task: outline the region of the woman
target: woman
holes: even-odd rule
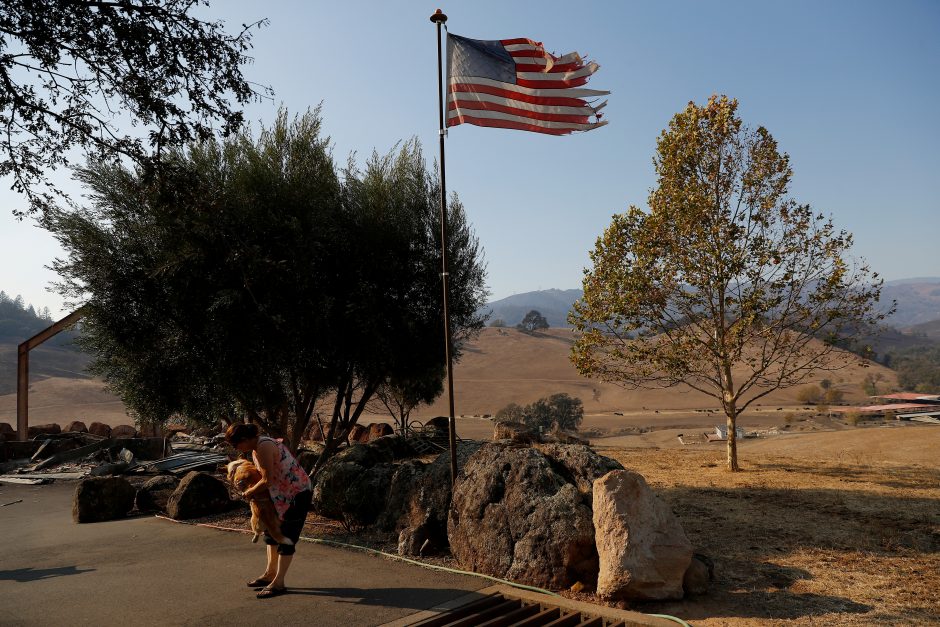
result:
[[[309,477],[282,442],[266,436],[260,436],[257,425],[240,423],[231,425],[226,431],[225,440],[242,453],[251,452],[254,463],[261,473],[262,479],[242,494],[246,499],[250,499],[252,495],[262,490],[268,491],[281,521],[281,533],[296,544],[298,540],[311,504],[311,485]],[[248,587],[263,588],[257,593],[257,598],[269,598],[283,594],[287,591],[284,581],[295,551],[295,545],[278,544],[266,531],[263,539],[267,547],[267,564],[264,574],[248,583]]]

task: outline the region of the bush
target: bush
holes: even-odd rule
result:
[[[840,404],[843,400],[844,396],[844,392],[835,388],[827,388],[823,399],[825,403],[831,405],[835,405]]]
[[[818,385],[812,384],[804,387],[797,393],[797,399],[800,403],[809,404],[817,404],[823,399],[823,393]]]
[[[855,426],[860,422],[861,418],[861,414],[856,411],[850,411],[844,413],[844,418],[847,424]]]
[[[507,422],[520,422],[532,427],[547,430],[556,425],[560,428],[570,430],[576,429],[583,419],[583,405],[581,400],[566,393],[560,393],[540,399],[529,405],[522,407],[514,403],[509,404],[497,412],[495,420]]]
[[[515,422],[522,423],[524,408],[515,403],[511,403],[496,412],[495,419],[496,421],[507,422]]]

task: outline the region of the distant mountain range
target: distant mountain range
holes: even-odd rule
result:
[[[910,327],[940,320],[940,277],[926,277],[885,282],[882,292],[882,302],[887,305],[893,301],[897,301],[897,311],[885,322],[896,328],[906,330]],[[487,304],[484,310],[491,312],[489,324],[496,320],[502,320],[506,326],[516,326],[528,311],[536,310],[544,316],[552,327],[568,327],[567,316],[574,302],[582,296],[582,289],[550,289],[513,295]],[[929,334],[926,328],[918,331]]]

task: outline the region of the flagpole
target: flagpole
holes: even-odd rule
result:
[[[441,185],[441,244],[443,307],[446,367],[449,405],[449,445],[452,486],[455,482],[457,475],[456,437],[451,332],[448,305],[449,288],[448,290],[449,277],[447,257],[447,236],[448,232],[445,163],[445,138],[444,97],[441,34],[441,27],[447,20],[447,16],[438,8],[429,20],[436,24],[437,35],[438,55],[439,120],[440,165]]]

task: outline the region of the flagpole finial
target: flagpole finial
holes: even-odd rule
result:
[[[447,22],[447,16],[443,13],[441,9],[437,9],[434,14],[430,17],[430,21],[441,24]]]

